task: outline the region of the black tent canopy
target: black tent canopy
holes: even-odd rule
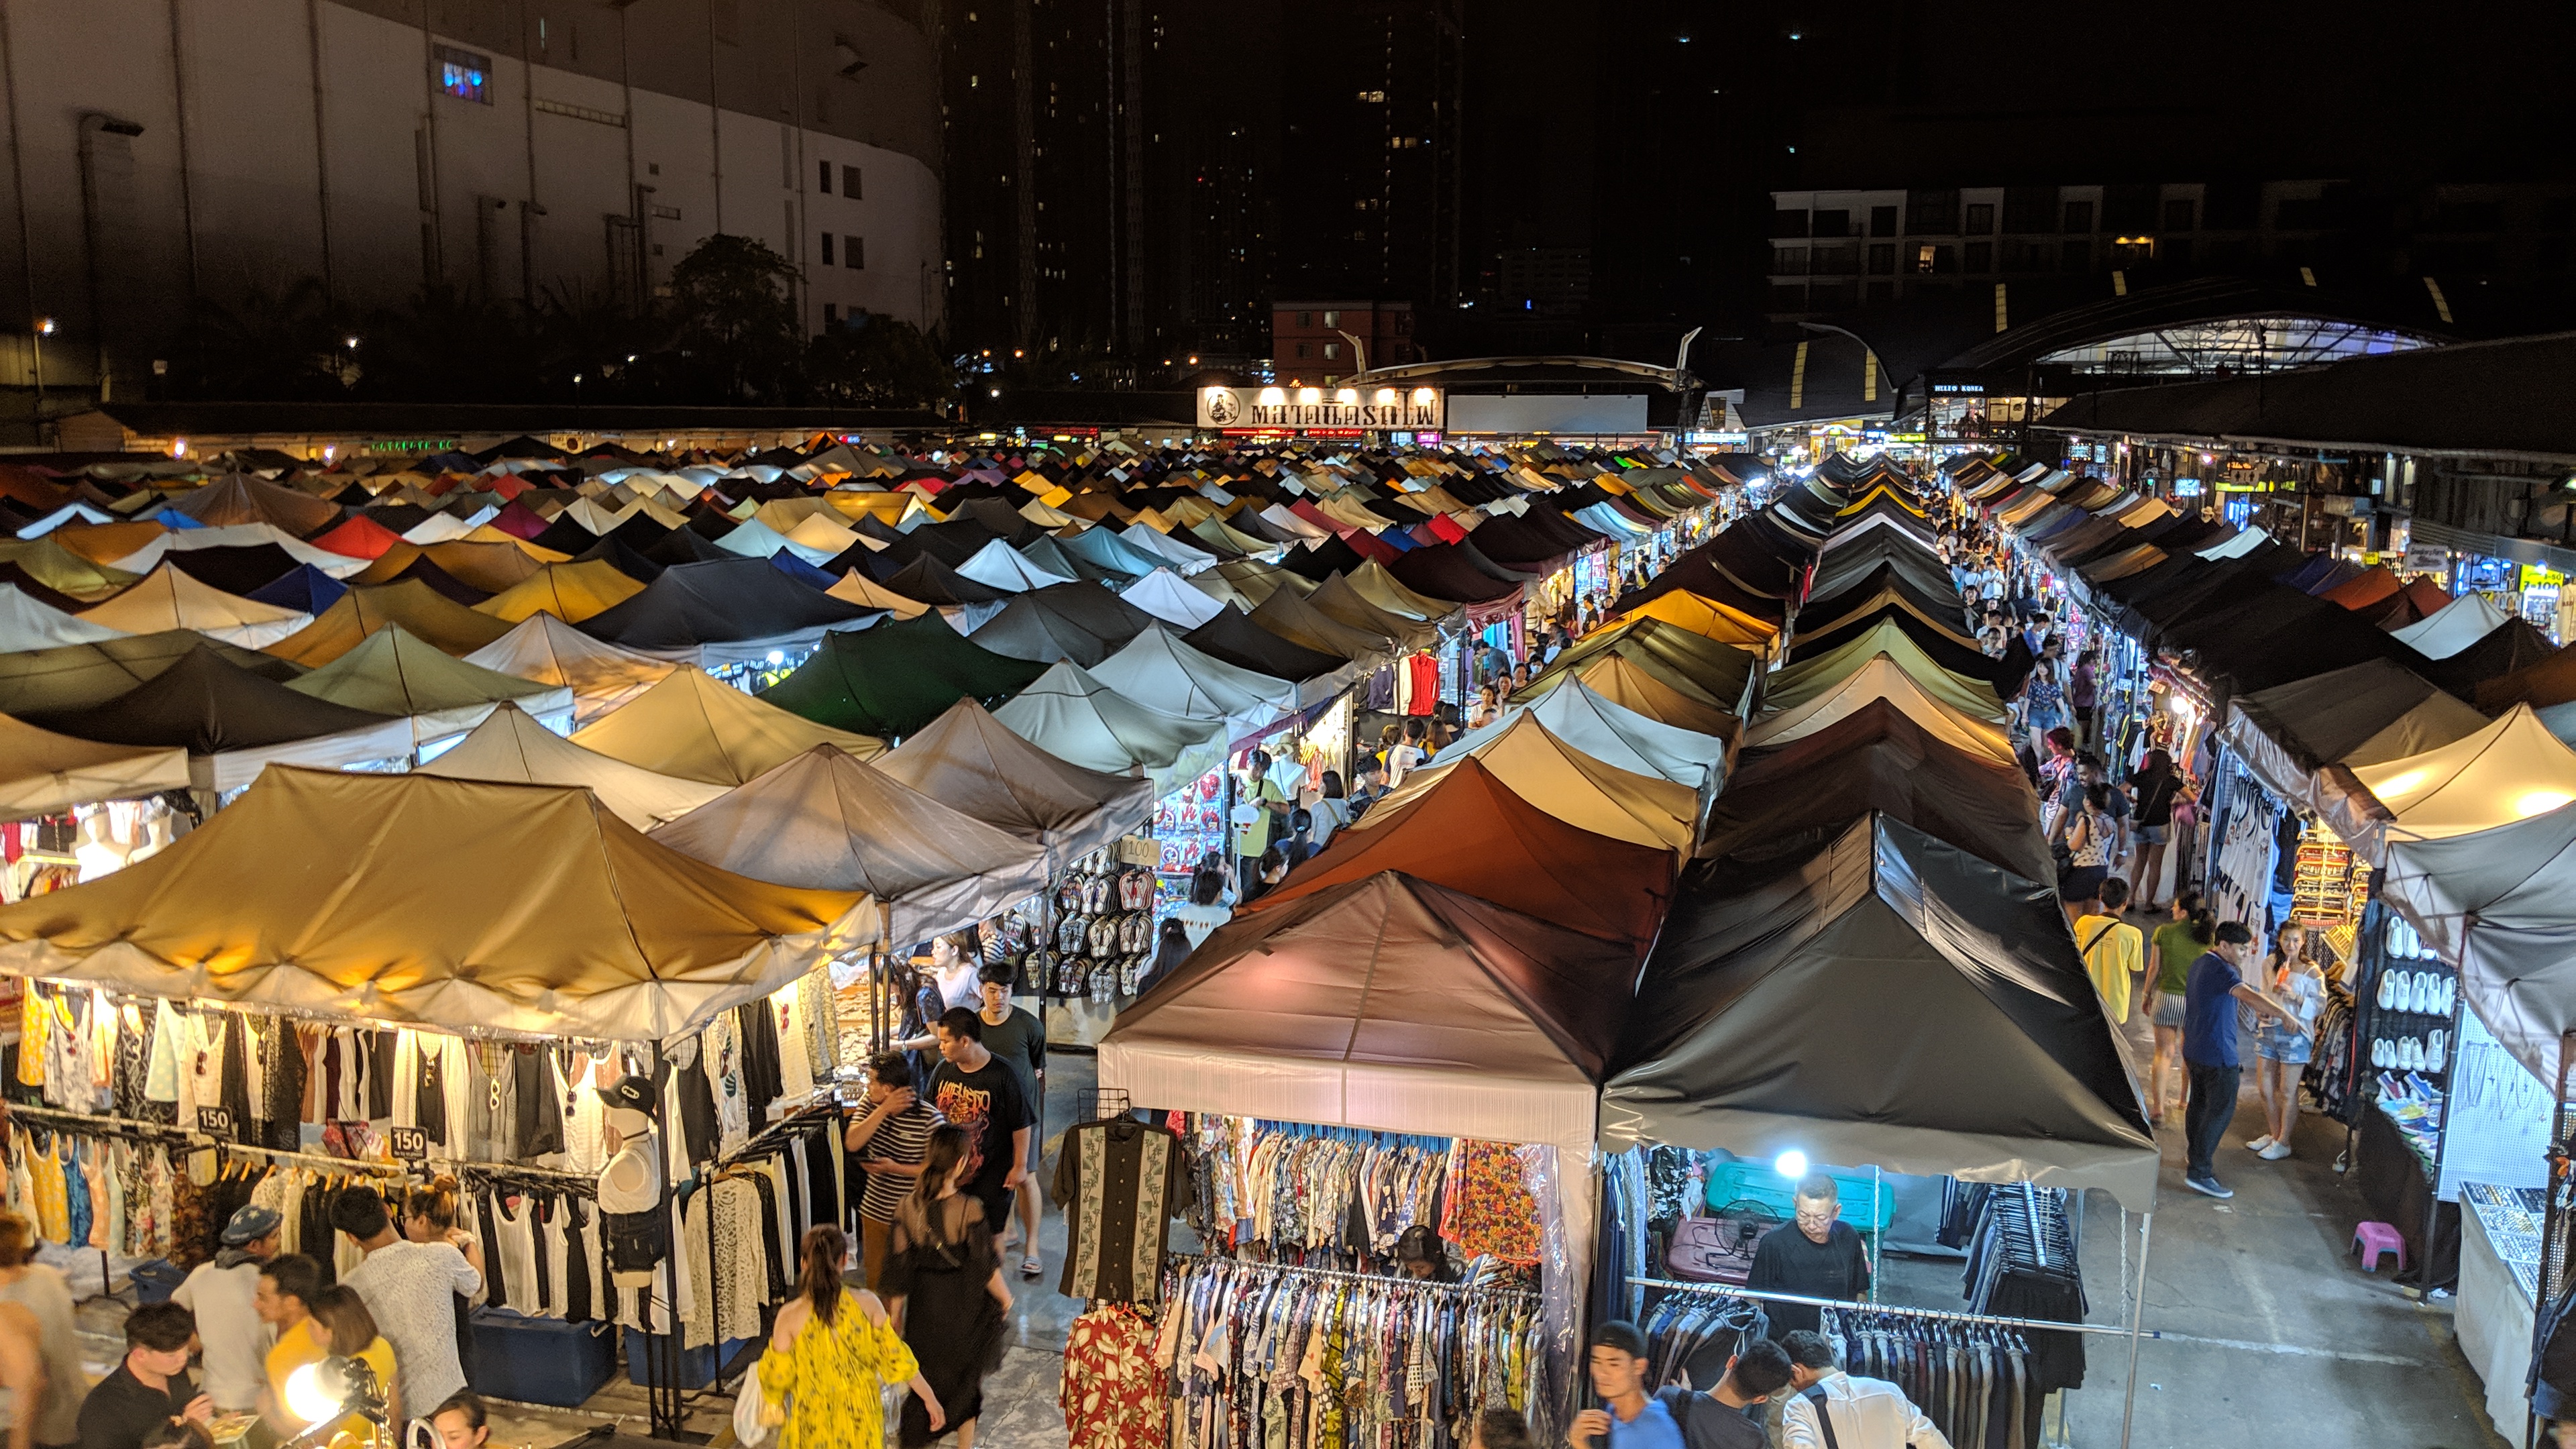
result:
[[[724,556],[718,561],[673,565],[633,596],[577,625],[592,637],[638,651],[667,653],[728,645],[745,646],[804,636],[815,637],[828,627],[854,627],[883,615],[829,596],[793,581],[763,558]]]

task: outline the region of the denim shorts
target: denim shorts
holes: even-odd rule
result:
[[[2282,1027],[2277,1030],[2263,1030],[2257,1033],[2257,1053],[2261,1059],[2292,1065],[2303,1065],[2310,1062],[2313,1048],[2312,1037]]]
[[[2134,840],[2140,844],[2164,844],[2169,840],[2170,825],[2138,825],[2133,827]]]

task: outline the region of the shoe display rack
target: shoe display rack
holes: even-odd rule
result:
[[[2309,926],[2331,929],[2360,919],[2369,901],[2370,866],[2326,826],[2312,820],[2303,827],[2296,854],[2291,918]]]

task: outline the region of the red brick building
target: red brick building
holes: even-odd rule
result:
[[[1272,333],[1275,376],[1282,383],[1294,381],[1326,385],[1357,371],[1424,360],[1414,340],[1411,302],[1335,301],[1281,301],[1274,304]],[[1365,344],[1364,360],[1355,356],[1350,337]]]

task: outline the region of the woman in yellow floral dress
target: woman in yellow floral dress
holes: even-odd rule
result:
[[[840,1228],[826,1224],[809,1229],[802,1240],[798,1295],[779,1310],[769,1347],[757,1367],[769,1423],[783,1421],[777,1449],[882,1449],[885,1439],[880,1405],[882,1384],[903,1381],[920,1398],[933,1428],[945,1423],[942,1407],[919,1371],[916,1358],[890,1324],[885,1307],[872,1292],[846,1290],[842,1277],[849,1264],[848,1239]]]

